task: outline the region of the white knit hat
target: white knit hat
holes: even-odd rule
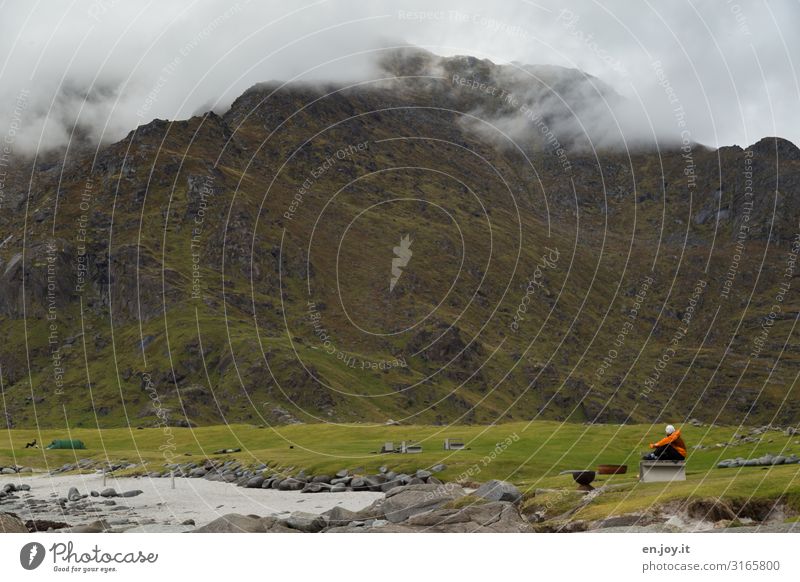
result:
[[[673,434],[675,431],[675,427],[672,425],[667,425],[665,429],[666,434],[669,435]]]

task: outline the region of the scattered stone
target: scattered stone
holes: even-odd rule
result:
[[[137,496],[143,493],[143,491],[141,490],[130,490],[119,494],[119,497],[128,498]]]
[[[61,529],[60,531],[67,533],[102,533],[110,531],[112,529],[109,523],[104,520],[99,520],[89,523]]]
[[[112,488],[107,488],[102,491],[98,494],[102,497],[114,497],[118,496],[117,492]]]

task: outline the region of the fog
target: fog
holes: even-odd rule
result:
[[[626,99],[626,107],[611,111],[600,101],[587,103],[581,114],[597,127],[622,127],[625,132],[644,131],[667,137],[684,130],[695,141],[711,145],[748,145],[767,135],[778,135],[800,143],[800,90],[794,59],[800,55],[800,40],[792,29],[800,20],[800,3],[788,1],[747,3],[637,2],[535,2],[509,0],[496,7],[472,0],[454,2],[329,0],[290,5],[284,2],[159,1],[140,3],[100,0],[69,3],[14,0],[0,4],[0,137],[12,150],[27,153],[64,147],[76,134],[102,143],[119,139],[132,129],[155,118],[179,120],[210,109],[223,112],[238,95],[257,82],[294,80],[348,82],[385,76],[376,62],[391,46],[414,45],[443,56],[469,54],[498,63],[549,65],[581,69]]]

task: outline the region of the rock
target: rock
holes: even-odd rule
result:
[[[128,498],[134,497],[139,495],[143,493],[143,491],[141,490],[129,490],[119,494],[119,497]]]
[[[757,459],[759,465],[769,465],[773,464],[774,456],[770,454],[767,454]]]
[[[28,533],[28,530],[23,522],[15,513],[0,513],[0,532],[5,533]]]
[[[320,493],[323,489],[323,483],[318,483],[312,482],[306,484],[301,491],[303,493]]]
[[[398,523],[404,521],[412,516],[438,508],[448,502],[463,496],[465,493],[460,486],[454,485],[448,487],[437,485],[417,484],[394,488],[386,493],[386,497],[380,508],[386,519],[393,523]]]
[[[100,492],[100,496],[103,497],[115,497],[118,495],[114,488],[107,488]]]
[[[201,478],[205,476],[208,472],[205,468],[201,467],[199,467],[192,470],[189,475],[194,478]]]
[[[348,491],[348,487],[344,484],[343,483],[339,483],[331,486],[330,492],[335,493]]]
[[[386,474],[388,471],[388,467],[384,466],[381,466],[379,469],[379,473],[384,474]]]
[[[416,478],[424,480],[432,476],[432,472],[424,470],[421,469],[416,471],[415,476]]]
[[[264,476],[256,476],[248,479],[245,484],[245,488],[261,488],[265,480]]]
[[[614,527],[622,527],[645,526],[653,523],[653,519],[640,514],[625,514],[627,515],[612,516],[593,523],[591,529],[604,529]]]
[[[82,497],[77,488],[75,487],[71,487],[68,491],[67,495],[67,499],[70,501],[77,501],[81,499]]]
[[[238,514],[228,514],[216,519],[211,522],[192,531],[195,533],[265,533],[266,529],[265,525],[260,518]]]
[[[279,490],[284,491],[292,491],[301,490],[305,487],[305,482],[294,478],[288,478],[281,481],[278,487]]]
[[[354,491],[365,491],[369,489],[369,486],[364,478],[360,477],[353,477],[351,480],[350,485]]]
[[[351,477],[344,477],[342,478],[335,478],[330,481],[331,486],[332,485],[337,485],[342,484],[347,485],[351,481]]]
[[[329,484],[332,482],[332,478],[328,475],[317,475],[312,478],[311,482],[316,483],[320,483]]]
[[[352,522],[357,520],[359,516],[356,512],[351,511],[339,506],[336,506],[320,515],[326,523],[326,527],[339,527],[347,525]]]
[[[426,478],[426,482],[430,484],[434,484],[441,485],[442,483],[442,481],[435,477],[432,476],[427,479]]]
[[[338,478],[344,478],[349,476],[350,475],[349,470],[344,469],[339,471],[334,475]]]
[[[521,500],[522,496],[521,492],[513,485],[505,481],[495,480],[490,480],[473,492],[473,495],[491,501],[505,501],[515,503]]]
[[[100,520],[89,523],[61,529],[60,532],[71,533],[102,533],[110,531],[112,529],[109,523],[104,520]]]
[[[99,492],[98,492],[94,490],[90,491],[90,496],[93,497],[99,497]]]
[[[322,516],[305,512],[293,512],[287,519],[281,520],[284,525],[289,528],[308,533],[315,533],[320,531],[326,527],[326,521]]]
[[[400,482],[397,480],[391,480],[393,481],[388,481],[382,484],[381,483],[380,489],[381,491],[386,492],[397,487],[401,486]]]
[[[17,491],[29,491],[31,490],[31,486],[28,484],[21,484],[17,486]],[[86,495],[82,496],[85,497],[85,496]]]
[[[364,478],[365,486],[371,491],[381,491],[381,485],[387,481],[383,475],[376,475],[374,476],[368,476]]]
[[[780,465],[785,463],[787,457],[780,455],[774,457],[772,461],[772,465]]]
[[[29,520],[25,522],[25,526],[29,532],[45,532],[69,527],[69,523],[47,520],[43,520],[38,519],[34,520]]]
[[[430,471],[434,473],[437,473],[445,470],[446,469],[446,465],[440,463],[431,467]]]
[[[181,523],[181,525],[186,526],[194,526],[196,525],[194,519],[187,519]]]
[[[8,467],[3,467],[5,468],[0,469],[0,474],[14,474],[16,473],[13,469]]]
[[[477,505],[473,504],[460,509],[439,509],[411,517],[402,525],[413,528],[425,528],[421,531],[442,532],[480,533],[485,532],[508,533],[519,533],[531,531],[531,526],[523,518],[514,504],[506,502],[491,502]]]

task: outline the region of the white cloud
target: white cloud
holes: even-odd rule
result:
[[[766,135],[779,135],[800,143],[800,117],[795,114],[800,95],[794,61],[800,54],[800,40],[792,29],[800,15],[800,5],[789,0],[765,3],[622,2],[570,2],[513,0],[493,6],[478,0],[357,2],[353,0],[309,2],[302,6],[276,1],[155,1],[148,4],[101,0],[70,3],[11,0],[0,7],[0,138],[12,124],[20,124],[13,146],[26,151],[65,144],[76,122],[95,139],[116,140],[136,126],[156,118],[180,119],[211,107],[224,107],[251,85],[261,81],[302,78],[346,81],[376,75],[371,56],[381,47],[402,42],[416,44],[442,55],[471,54],[497,61],[577,67],[597,76],[636,104],[639,98],[657,128],[667,129],[676,123],[666,91],[659,83],[651,62],[658,60],[677,100],[684,108],[693,139],[710,145],[749,144]],[[20,96],[27,106],[20,115]]]

